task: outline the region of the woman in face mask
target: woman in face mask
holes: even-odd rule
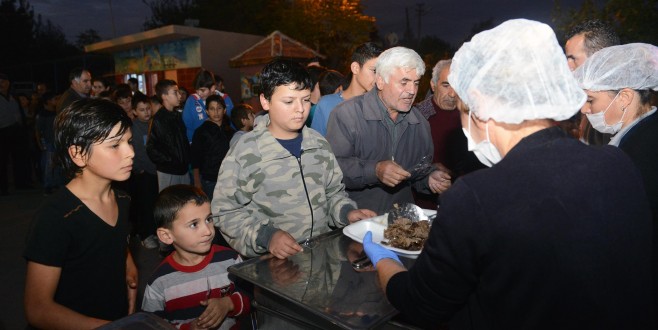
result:
[[[658,47],[641,43],[634,43],[605,48],[595,53],[582,65],[574,73],[575,78],[588,95],[587,101],[581,110],[588,118],[594,128],[601,132],[614,134],[609,144],[617,146],[627,154],[641,172],[648,199],[652,209],[654,224],[654,250],[652,264],[654,268],[654,294],[658,303],[658,114],[656,114],[656,107],[651,105],[651,91],[658,91]]]
[[[442,322],[450,322],[450,329],[652,329],[651,296],[647,289],[651,284],[651,215],[639,174],[626,154],[613,147],[590,147],[567,135],[554,123],[576,114],[586,100],[586,95],[577,84],[551,28],[543,23],[520,19],[508,21],[493,29],[479,33],[461,47],[454,56],[448,80],[461,99],[458,107],[462,113],[462,125],[470,148],[488,168],[463,176],[441,195],[441,205],[422,252],[412,267],[407,271],[394,253],[372,241],[368,233],[364,239],[364,248],[376,269],[389,301],[409,319],[417,321],[424,327],[435,327]]]

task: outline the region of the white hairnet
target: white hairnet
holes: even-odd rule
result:
[[[566,59],[551,28],[546,24],[523,19],[516,19],[507,21],[490,30],[479,33],[461,47],[454,56],[448,80],[458,95],[478,118],[485,120],[492,119],[499,122],[518,124],[525,120],[540,119],[566,120],[579,110],[586,100],[586,94],[579,88],[568,67]]]
[[[593,91],[602,91],[619,90],[623,88],[629,88],[635,90],[658,90],[658,47],[649,44],[634,43],[604,48],[596,52],[582,65],[573,73],[581,88]]]

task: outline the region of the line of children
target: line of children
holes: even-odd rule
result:
[[[162,317],[181,329],[229,329],[239,329],[238,317],[250,313],[250,297],[232,281],[227,270],[229,266],[242,262],[239,254],[232,249],[212,244],[215,230],[208,197],[197,187],[186,185],[174,185],[162,191],[155,204],[154,211],[158,237],[164,243],[173,245],[175,251],[164,259],[152,275],[145,290],[142,309]]]

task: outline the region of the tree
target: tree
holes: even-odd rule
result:
[[[552,16],[558,35],[561,40],[576,25],[588,19],[598,19],[608,24],[613,27],[619,36],[622,43],[639,42],[654,44],[658,44],[658,0],[607,0],[601,7],[593,0],[585,0],[579,9],[569,8],[565,10],[561,5],[559,0],[555,0]]]
[[[302,42],[317,51],[327,56],[327,63],[334,68],[346,69],[353,47],[370,39],[370,34],[375,30],[374,26],[375,18],[362,14],[361,0],[272,0],[268,1],[256,0],[228,1],[221,2],[210,0],[174,0],[156,1],[143,0],[151,9],[154,16],[144,24],[148,29],[170,24],[181,24],[187,18],[198,19],[200,27],[219,30],[251,34],[266,35],[277,29],[285,34]]]
[[[84,50],[84,47],[91,44],[96,43],[102,40],[97,31],[93,29],[86,29],[86,30],[80,33],[76,38],[76,45],[79,49]]]

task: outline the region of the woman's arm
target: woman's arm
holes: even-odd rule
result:
[[[109,322],[109,321],[97,319],[83,315],[72,310],[55,302],[54,299],[55,292],[58,285],[61,273],[61,268],[50,266],[28,261],[27,268],[24,304],[26,317],[29,324],[37,328],[50,329],[90,329],[99,327]]]

